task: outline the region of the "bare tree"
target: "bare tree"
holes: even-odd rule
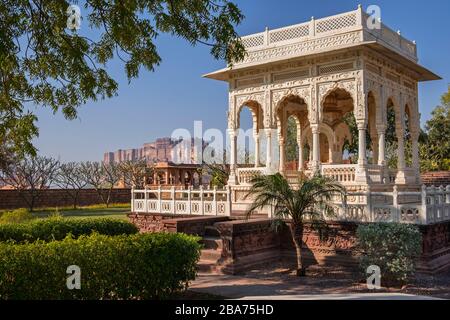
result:
[[[112,190],[120,180],[120,173],[119,166],[115,163],[111,163],[107,164],[103,163],[102,165],[104,173],[104,186],[106,190],[106,196],[105,203],[108,208],[111,198]]]
[[[124,184],[129,187],[134,187],[139,188],[144,186],[146,182],[146,178],[153,172],[153,167],[148,165],[144,159],[139,160],[131,161],[124,161],[119,164],[119,168],[121,177],[124,181]]]
[[[96,162],[85,162],[81,164],[81,168],[82,174],[89,185],[90,185],[96,190],[99,197],[104,204],[108,207],[110,203],[112,191],[114,187],[120,180],[120,176],[118,166],[116,163],[107,164]]]
[[[59,166],[59,161],[52,158],[40,156],[35,157],[26,157],[21,160],[10,163],[7,167],[3,169],[3,173],[0,177],[3,181],[4,184],[12,186],[15,189],[19,191],[19,194],[24,200],[31,212],[32,212],[41,193],[41,189],[48,189],[54,180],[56,172]]]
[[[73,208],[76,209],[78,204],[79,195],[82,189],[85,188],[88,183],[86,180],[81,167],[81,164],[76,162],[71,162],[67,163],[64,163],[60,165],[55,178],[55,184],[66,192],[73,201]]]

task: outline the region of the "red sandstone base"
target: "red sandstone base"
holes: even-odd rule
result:
[[[137,225],[142,232],[181,232],[204,236],[206,227],[214,226],[218,231],[222,243],[218,267],[223,273],[234,274],[250,270],[256,266],[271,263],[282,260],[291,263],[295,263],[295,251],[289,227],[284,227],[277,231],[273,227],[270,219],[237,220],[227,217],[188,216],[152,214],[129,214],[130,220]],[[353,269],[358,268],[358,257],[359,253],[356,246],[356,230],[359,224],[352,222],[329,222],[326,227],[320,231],[313,229],[310,224],[306,224],[303,239],[303,249],[306,265],[313,265],[336,266]],[[450,222],[444,222],[420,227],[423,237],[423,253],[417,264],[417,271],[425,273],[437,273],[450,267]]]

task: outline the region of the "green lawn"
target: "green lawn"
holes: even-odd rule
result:
[[[69,207],[63,208],[57,208],[59,214],[67,218],[78,217],[84,218],[101,217],[116,218],[127,219],[126,214],[130,212],[130,204],[113,204],[108,208],[104,205],[98,205],[82,207],[75,209]],[[43,208],[39,209],[36,209],[33,213],[34,216],[42,218],[47,217],[55,213],[56,208]]]

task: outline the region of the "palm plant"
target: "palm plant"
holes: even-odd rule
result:
[[[209,163],[203,162],[204,168],[206,174],[210,175],[211,179],[210,184],[219,188],[223,188],[227,183],[229,176],[229,166],[223,164]]]
[[[273,175],[260,175],[253,178],[251,182],[252,186],[246,197],[252,196],[253,202],[246,213],[248,218],[255,210],[266,208],[271,206],[273,209],[274,222],[279,222],[285,219],[291,219],[292,221],[290,225],[292,238],[295,245],[297,261],[297,276],[305,276],[305,269],[303,265],[302,248],[302,240],[305,220],[314,223],[323,221],[323,216],[330,216],[334,214],[334,210],[330,203],[333,196],[339,195],[344,201],[345,191],[343,186],[337,182],[329,178],[317,174],[311,178],[301,177],[298,182],[297,186],[293,187],[288,182],[281,174],[277,173]]]

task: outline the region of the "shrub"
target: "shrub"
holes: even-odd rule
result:
[[[196,237],[178,233],[149,233],[132,235],[110,236],[94,234],[77,238],[68,237],[60,241],[45,242],[39,241],[32,243],[22,244],[0,243],[0,299],[150,299],[164,299],[187,288],[188,282],[194,279],[196,274],[196,264],[200,256],[200,246]],[[81,271],[81,289],[68,290],[66,283],[68,275],[66,272],[69,265],[79,266]]]
[[[23,209],[18,209],[11,211],[7,211],[3,213],[0,217],[0,224],[7,223],[20,223],[29,221],[35,219],[31,213],[26,209],[21,208]]]
[[[360,225],[357,230],[358,247],[363,251],[360,260],[360,265],[364,274],[368,266],[373,265],[379,266],[381,271],[381,281],[383,285],[396,285],[406,283],[409,277],[414,273],[415,267],[415,260],[421,253],[422,236],[417,226],[413,225],[394,223],[371,223],[373,224]]]
[[[64,239],[69,233],[76,238],[82,235],[87,235],[93,232],[106,235],[110,235],[133,234],[138,232],[137,227],[131,223],[120,219],[102,218],[92,218],[88,219],[78,218],[72,218],[50,217],[52,218],[38,219],[27,223],[15,224],[6,224],[0,225],[0,241],[31,242],[38,240],[48,241]]]

